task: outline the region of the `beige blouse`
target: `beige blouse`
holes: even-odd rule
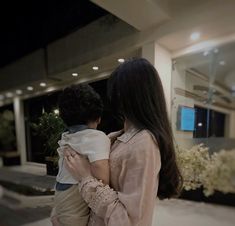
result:
[[[80,192],[84,199],[88,204],[91,209],[91,214],[88,226],[151,226],[156,197],[157,197],[158,183],[158,176],[161,165],[160,154],[159,149],[151,133],[145,130],[139,131],[132,127],[116,140],[111,149],[110,160],[111,182],[110,187],[92,177],[84,178],[79,185]]]

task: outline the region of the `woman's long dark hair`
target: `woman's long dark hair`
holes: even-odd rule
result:
[[[110,99],[111,105],[115,110],[119,112],[139,129],[146,129],[150,131],[157,140],[161,156],[161,167],[159,181],[158,197],[161,199],[173,197],[178,195],[182,185],[182,180],[176,161],[172,132],[168,118],[163,88],[161,81],[157,72],[153,65],[152,65],[145,59],[139,58],[141,59],[133,59],[125,62],[118,67],[112,74],[108,83],[108,95]]]

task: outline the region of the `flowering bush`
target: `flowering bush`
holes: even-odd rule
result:
[[[31,123],[31,127],[32,127],[36,135],[37,135],[41,138],[44,145],[44,148],[45,156],[57,156],[57,152],[58,142],[62,133],[65,129],[65,126],[63,120],[57,115],[53,113],[44,113],[39,119],[39,121],[36,125],[36,123]]]
[[[219,153],[214,153],[210,156],[207,148],[202,144],[191,147],[191,149],[184,149],[177,146],[176,151],[176,156],[177,160],[181,173],[183,177],[183,188],[186,190],[194,190],[202,186],[205,196],[213,195],[215,191],[219,191],[223,193],[235,193],[235,149],[226,151],[222,149]]]
[[[235,193],[235,149],[229,151],[221,150],[220,152],[216,153],[213,154],[209,163],[206,167],[202,174],[202,181],[204,189],[204,194],[207,196],[213,195],[214,191],[219,191],[226,194],[227,193]]]
[[[185,149],[179,147],[179,145],[176,149],[176,156],[177,160],[181,173],[183,177],[183,188],[186,190],[194,190],[202,186],[202,173],[205,171],[206,167],[210,161],[209,153],[208,152],[208,148],[206,147],[202,144],[198,145],[194,145],[191,149]]]

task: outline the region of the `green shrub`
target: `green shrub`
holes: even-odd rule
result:
[[[57,143],[65,129],[65,126],[63,120],[57,115],[53,113],[44,113],[39,119],[39,123],[32,123],[31,125],[36,135],[40,137],[42,139],[44,148],[44,152],[45,156],[53,156],[51,157],[57,156],[57,153],[58,143]]]
[[[6,110],[2,113],[0,113],[0,149],[3,150],[11,150],[16,148],[16,142],[15,129],[14,120],[14,116],[13,112],[9,110]]]

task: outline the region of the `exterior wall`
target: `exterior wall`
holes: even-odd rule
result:
[[[172,65],[171,54],[164,48],[159,45],[155,42],[152,42],[147,44],[142,47],[142,57],[145,58],[151,62],[155,67],[159,74],[163,87],[165,93],[165,97],[167,106],[167,110],[170,118],[171,112],[171,87],[172,69]]]
[[[170,52],[169,52],[164,48],[157,44],[155,46],[155,59],[154,64],[158,72],[161,79],[165,94],[166,103],[169,116],[171,115],[171,108],[172,90],[171,86],[172,82],[172,61]]]
[[[228,123],[230,125],[229,128],[229,137],[231,138],[235,138],[235,111],[233,111],[230,113],[230,117]]]

